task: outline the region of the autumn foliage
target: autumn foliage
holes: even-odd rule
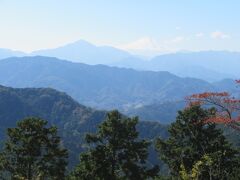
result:
[[[238,99],[232,96],[227,92],[206,92],[198,94],[194,94],[188,97],[185,98],[188,102],[188,106],[192,106],[199,105],[205,107],[214,107],[216,110],[216,116],[209,119],[206,119],[205,123],[211,123],[224,124],[229,126],[240,131],[240,99]],[[236,84],[240,84],[240,80],[236,80]]]
[[[236,80],[236,83],[240,84],[240,80]]]

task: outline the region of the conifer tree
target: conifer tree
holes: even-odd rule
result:
[[[157,140],[156,146],[159,152],[161,159],[167,163],[173,176],[179,177],[183,171],[190,174],[198,167],[198,179],[227,179],[227,177],[235,171],[235,167],[239,167],[239,161],[236,159],[239,155],[238,151],[233,148],[229,142],[228,142],[220,129],[217,129],[215,124],[210,122],[206,124],[205,120],[215,116],[215,109],[209,109],[207,110],[203,109],[199,106],[193,106],[182,111],[180,111],[176,119],[176,122],[172,123],[169,129],[170,137],[165,141],[161,139]],[[208,161],[204,160],[203,161],[204,157],[207,157]]]
[[[124,117],[117,111],[113,111],[108,113],[105,121],[99,126],[99,131],[95,134],[89,134],[86,136],[86,140],[91,147],[86,153],[81,154],[80,159],[80,163],[77,167],[70,178],[75,179],[109,179],[113,180],[118,179],[134,179],[138,180],[150,178],[156,176],[158,172],[158,167],[147,168],[148,147],[150,144],[148,141],[139,139],[137,129],[136,131],[136,126],[138,122],[138,118],[128,118]]]
[[[57,134],[57,127],[47,127],[47,122],[41,119],[35,118],[27,118],[17,123],[17,128],[9,128],[7,131],[7,140],[4,147],[0,157],[1,163],[1,172],[3,177],[10,177],[10,179],[26,179],[30,180],[41,179],[64,179],[65,171],[67,163],[67,156],[68,158],[67,150],[61,147],[60,138]]]

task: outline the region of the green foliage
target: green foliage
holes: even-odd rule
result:
[[[157,166],[150,168],[147,167],[148,146],[151,144],[148,141],[139,139],[137,129],[136,131],[136,126],[138,122],[138,118],[132,118],[132,119],[123,117],[118,111],[113,111],[108,113],[105,121],[99,126],[99,131],[95,134],[87,134],[86,139],[90,146],[90,150],[80,155],[80,163],[72,174],[71,178],[74,179],[130,179],[144,179],[154,177],[158,174],[158,168]]]
[[[226,178],[233,173],[235,167],[239,166],[239,162],[237,159],[238,153],[225,138],[221,130],[217,129],[214,124],[206,124],[204,121],[208,118],[215,115],[215,109],[204,110],[198,106],[194,106],[183,111],[179,111],[179,115],[177,117],[176,122],[172,123],[169,129],[170,136],[168,140],[165,141],[161,139],[157,140],[156,146],[160,154],[161,159],[168,164],[172,175],[178,177],[181,175],[186,178],[186,174],[197,173],[198,179],[218,179]]]
[[[58,127],[59,135],[62,138],[64,146],[69,150],[69,162],[68,166],[70,169],[79,163],[79,153],[86,150],[86,145],[84,139],[86,133],[95,133],[99,124],[103,121],[106,115],[106,111],[99,111],[84,106],[76,102],[76,101],[66,94],[49,88],[30,88],[18,89],[0,86],[0,127],[0,138],[3,142],[7,138],[4,133],[8,127],[15,127],[17,121],[26,117],[39,117],[48,121],[49,123]],[[137,126],[137,129],[141,138],[146,138],[151,140],[158,136],[166,138],[168,136],[167,127],[155,122],[144,122],[140,121]],[[157,154],[152,146],[151,146],[149,159],[153,165],[158,163]],[[2,142],[0,144],[0,148],[2,148]]]
[[[188,172],[187,172],[183,164],[182,163],[180,167],[181,169],[179,173],[181,178],[181,179],[186,180],[198,180],[200,175],[201,175],[202,171],[204,168],[208,168],[210,171],[208,172],[212,173],[212,168],[213,162],[211,157],[207,155],[204,155],[203,158],[202,158],[194,164],[192,169],[189,174]],[[209,177],[212,177],[212,174],[210,174],[211,176]]]
[[[67,150],[61,147],[60,137],[57,134],[57,127],[47,127],[47,121],[35,118],[27,118],[17,123],[17,128],[9,128],[7,131],[8,138],[6,142],[3,150],[1,153],[1,173],[5,176],[11,177],[11,179],[26,179],[30,180],[39,179],[62,179],[64,178],[68,155]]]

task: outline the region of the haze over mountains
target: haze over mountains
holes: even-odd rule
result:
[[[126,62],[122,61],[122,66],[125,67],[129,67],[136,68],[144,70],[150,70],[157,71],[161,70],[168,71],[182,77],[193,77],[202,79],[212,81],[220,80],[226,78],[235,78],[240,76],[238,68],[240,64],[240,53],[236,52],[218,51],[204,51],[202,52],[194,52],[180,53],[168,54],[162,55],[155,57],[149,61],[134,61],[134,64],[130,64],[130,65]],[[120,66],[121,62],[117,65]]]
[[[14,50],[0,48],[0,59],[9,58],[7,57],[12,57],[16,56],[17,57],[21,57],[26,55],[26,53],[18,51],[12,51]]]
[[[240,53],[236,52],[220,51],[184,52],[160,55],[148,60],[140,58],[125,51],[108,46],[97,46],[82,40],[56,48],[36,51],[31,53],[26,53],[4,49],[0,49],[0,80],[0,84],[15,87],[51,87],[66,92],[73,97],[79,102],[98,109],[104,109],[108,110],[117,108],[126,114],[131,115],[138,115],[145,120],[156,120],[164,123],[168,123],[174,120],[177,111],[184,106],[176,102],[183,100],[185,96],[198,92],[209,91],[220,91],[224,90],[229,91],[234,94],[236,89],[233,79],[238,79],[240,75],[238,68],[240,65]],[[172,109],[171,114],[163,113],[165,114],[158,113],[170,108],[171,105]],[[11,56],[13,58],[4,59]],[[64,59],[68,61],[58,60]]]
[[[74,62],[79,62],[89,64],[111,64],[122,60],[129,57],[130,57],[134,56],[125,51],[109,46],[97,46],[88,42],[84,40],[80,40],[75,42],[67,44],[57,48],[40,50],[31,52],[32,53],[26,53],[17,51],[13,51],[8,49],[0,49],[0,59],[2,59],[15,56],[34,56],[39,55],[44,56],[55,57],[61,59],[65,59]]]
[[[58,89],[68,93],[75,98],[84,104],[99,108],[123,108],[129,106],[145,104],[167,100],[174,100],[182,98],[188,94],[209,90],[213,90],[214,86],[204,81],[191,78],[180,78],[168,72],[137,71],[132,69],[110,67],[103,65],[88,65],[80,63],[74,63],[53,58],[39,56],[33,57],[11,58],[0,61],[0,83],[7,86],[20,87],[50,87]],[[178,89],[178,93],[176,93],[176,89]]]
[[[97,46],[83,40],[82,40],[71,43],[54,49],[50,49],[35,51],[30,54],[33,55],[39,55],[43,56],[56,57],[56,58],[70,60],[74,62],[80,62],[90,64],[109,64],[115,62],[117,62],[132,55],[125,51],[108,46]]]
[[[240,52],[219,51],[181,52],[169,54],[161,55],[155,57],[149,60],[142,59],[123,50],[108,46],[97,46],[83,40],[81,40],[57,48],[35,51],[31,53],[14,52],[14,51],[4,49],[0,50],[0,59],[15,56],[33,56],[37,55],[55,57],[60,59],[64,59],[75,62],[79,62],[89,64],[101,64],[120,67],[124,67],[136,69],[140,70],[161,71],[168,71],[172,73],[181,77],[192,77],[201,79],[206,80],[212,82],[221,80],[227,78],[238,78],[240,74],[237,67],[240,67]]]
[[[190,78],[182,78],[167,72],[138,71],[131,69],[112,67],[101,65],[88,65],[80,63],[73,63],[71,62],[48,57],[37,56],[35,57],[23,57],[19,58],[15,57],[6,59],[0,61],[0,84],[13,87],[49,87],[66,92],[81,103],[85,105],[99,109],[119,109],[123,112],[129,112],[130,109],[135,109],[144,106],[166,102],[172,102],[182,100],[187,96],[196,93],[207,91],[222,91],[224,87],[232,93],[235,87],[233,80],[227,80],[216,83],[209,83],[200,79]]]

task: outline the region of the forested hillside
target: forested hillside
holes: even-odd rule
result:
[[[177,114],[179,110],[183,110],[186,106],[186,102],[184,100],[180,101],[174,101],[158,103],[148,105],[134,108],[131,108],[123,112],[130,116],[139,116],[140,119],[147,121],[156,121],[165,124],[169,124],[175,121]]]
[[[0,117],[1,131],[0,133],[2,141],[7,128],[16,126],[16,122],[27,117],[37,117],[45,119],[52,125],[56,125],[59,129],[60,136],[63,138],[63,143],[70,151],[70,165],[75,164],[78,159],[79,152],[83,151],[85,144],[83,140],[86,133],[95,132],[99,124],[105,119],[106,111],[98,111],[81,105],[66,94],[49,88],[35,88],[17,89],[1,86],[0,87]],[[140,122],[138,126],[140,133],[140,137],[152,139],[159,136],[163,137],[167,137],[167,126],[164,126],[156,122]],[[151,159],[156,160],[156,157]]]

